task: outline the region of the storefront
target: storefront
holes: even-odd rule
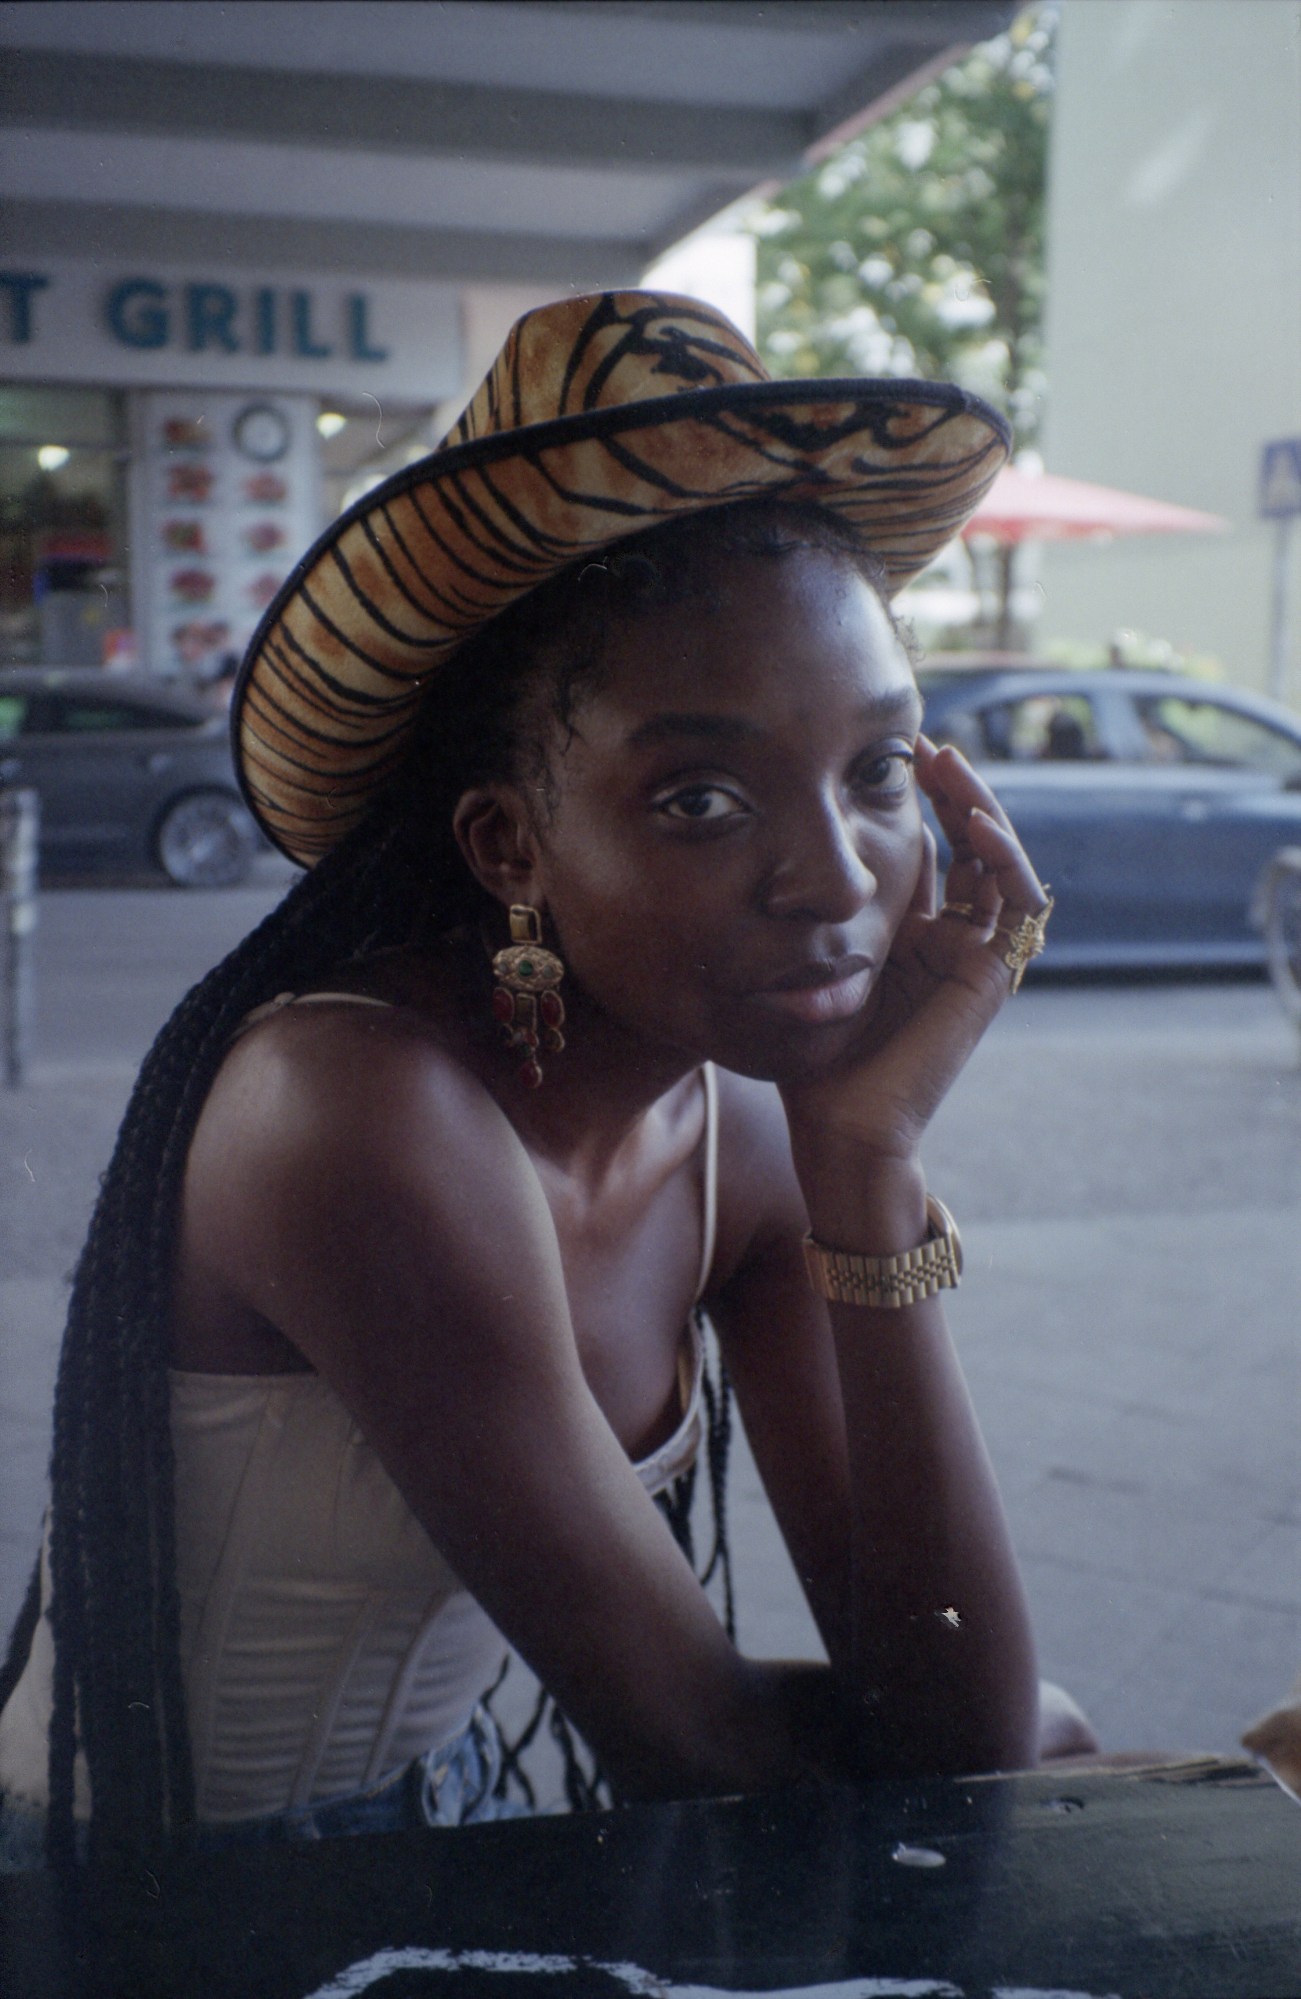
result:
[[[137,665],[156,676],[202,683],[218,678],[243,650],[264,606],[303,549],[349,498],[435,442],[438,408],[460,392],[463,370],[458,291],[453,285],[221,270],[219,277],[180,270],[116,271],[88,262],[50,260],[0,271],[0,665]]]

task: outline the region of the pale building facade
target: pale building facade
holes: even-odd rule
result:
[[[1277,677],[1286,700],[1301,707],[1301,518],[1290,525],[1287,576],[1290,632],[1280,675],[1275,665],[1273,597],[1280,527],[1257,516],[1261,448],[1270,440],[1301,439],[1301,6],[1287,0],[1063,0],[1050,190],[1048,347],[1051,390],[1043,450],[1048,469],[1210,511],[1232,523],[1222,537],[1159,537],[1045,549],[1040,573],[1045,595],[1036,637],[1103,644],[1126,633],[1167,640],[1188,654],[1213,656],[1235,682],[1264,690]]]

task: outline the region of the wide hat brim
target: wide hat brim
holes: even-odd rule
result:
[[[676,516],[761,497],[824,507],[848,520],[884,566],[892,593],[925,568],[973,512],[1009,453],[1010,431],[1001,416],[981,400],[953,386],[895,379],[777,380],[760,378],[592,408],[447,444],[376,488],[333,523],[287,578],[255,633],[231,703],[236,761],[247,802],[271,840],[292,859],[309,866],[354,828],[404,758],[424,687],[445,662],[494,616],[581,557]]]

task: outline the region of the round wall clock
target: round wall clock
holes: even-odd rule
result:
[[[254,403],[241,410],[233,424],[233,439],[236,447],[245,457],[261,463],[275,462],[284,456],[290,445],[290,426],[282,411],[269,403]]]

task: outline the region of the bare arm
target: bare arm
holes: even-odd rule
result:
[[[748,1663],[737,1654],[588,1388],[579,1365],[554,1227],[535,1174],[513,1130],[483,1089],[421,1036],[385,1016],[306,1009],[251,1036],[232,1053],[205,1109],[187,1166],[181,1276],[213,1284],[283,1333],[340,1395],[434,1543],[571,1715],[625,1795],[670,1796],[757,1789],[817,1773],[819,1678]]]
[[[754,1454],[838,1680],[845,1753],[860,1772],[968,1771],[1033,1763],[1037,1693],[1027,1614],[995,1482],[939,1303],[887,1311],[825,1306],[809,1289],[799,1240],[807,1221],[782,1118],[760,1107],[748,1085],[750,1119],[762,1128],[753,1176],[764,1162],[770,1204],[767,1226],[711,1305]],[[922,1185],[905,1175],[893,1186],[869,1174],[874,1189],[842,1206],[828,1202],[815,1232],[830,1242],[913,1245],[926,1235]],[[832,1187],[861,1186],[862,1176],[844,1161]]]
[[[1025,1602],[992,1473],[939,1301],[886,1310],[822,1304],[804,1279],[800,1237],[806,1224],[821,1243],[878,1257],[915,1248],[926,1237],[925,1181],[918,1152],[930,1117],[1008,993],[1011,979],[995,920],[1010,924],[1043,904],[1044,895],[1008,823],[977,776],[951,751],[938,756],[924,740],[918,746],[918,776],[933,799],[956,856],[947,889],[974,921],[935,914],[933,861],[929,859],[856,1044],[842,1065],[783,1089],[784,1128],[757,1140],[768,1180],[767,1215],[718,1300],[717,1310],[754,1449],[848,1705],[855,1760],[867,1769],[972,1769],[1029,1764],[1036,1753],[1037,1685]],[[838,1436],[832,1414],[832,1372],[840,1397]]]

